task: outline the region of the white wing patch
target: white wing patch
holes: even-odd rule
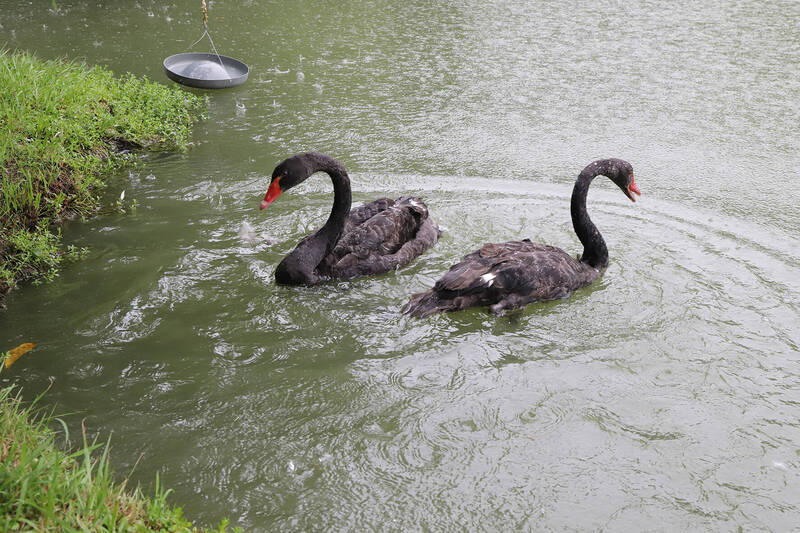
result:
[[[492,287],[495,277],[496,279],[496,274],[494,273],[488,273],[481,276],[481,280],[485,283],[486,283],[488,287]]]

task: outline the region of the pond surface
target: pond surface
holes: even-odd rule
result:
[[[212,2],[209,27],[218,51],[248,63],[251,77],[242,87],[210,93],[209,117],[195,128],[195,146],[186,154],[155,155],[110,180],[109,203],[125,190],[136,211],[65,225],[65,241],[90,250],[86,260],[68,265],[54,282],[14,291],[0,317],[0,349],[35,340],[40,345],[0,377],[0,385],[20,384],[30,399],[51,385],[44,401],[68,416],[74,438],[84,417],[91,435],[112,436],[112,457],[121,478],[136,465],[131,479],[151,489],[157,472],[187,516],[206,526],[225,518],[249,530],[645,530],[788,530],[800,524],[800,241],[797,233],[800,216],[800,2],[617,2],[413,1]],[[643,198],[633,205],[606,179],[597,179],[589,195],[589,211],[608,242],[612,262],[600,282],[564,301],[533,305],[510,317],[492,318],[483,308],[417,321],[397,312],[410,295],[431,285],[453,262],[485,242],[529,238],[581,252],[568,212],[572,182],[585,164],[606,156],[631,161]],[[407,268],[393,274],[308,288],[275,287],[273,269],[302,236],[321,225],[330,209],[333,188],[324,174],[310,180],[261,213],[258,208],[273,167],[286,156],[311,149],[330,153],[349,169],[356,202],[409,193],[422,195],[445,232],[437,245]],[[203,34],[198,2],[139,2],[21,2],[2,8],[0,45],[33,51],[43,58],[64,56],[169,82],[161,69],[163,57],[185,51],[209,51],[208,39],[188,48]],[[254,245],[238,238],[244,222],[256,230]]]

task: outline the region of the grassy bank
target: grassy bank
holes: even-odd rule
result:
[[[22,280],[47,278],[55,275],[59,262],[72,251],[60,249],[60,235],[52,224],[65,217],[89,215],[98,208],[97,191],[103,187],[103,175],[131,161],[131,153],[140,150],[180,150],[188,147],[191,123],[200,116],[204,103],[202,99],[175,87],[170,88],[130,75],[120,78],[100,67],[89,68],[79,64],[65,61],[41,61],[31,55],[0,50],[0,202],[0,304],[4,294]]]
[[[49,430],[59,420],[23,407],[18,395],[10,388],[0,389],[0,531],[115,531],[119,532],[160,531],[179,532],[202,531],[183,518],[180,508],[170,506],[165,502],[169,493],[156,483],[156,494],[151,498],[146,497],[139,488],[128,490],[125,482],[117,484],[113,482],[109,466],[109,444],[85,444],[71,453],[61,451],[56,444],[56,438],[68,440],[67,428],[62,422],[63,433]],[[216,531],[225,531],[227,525],[223,522]]]

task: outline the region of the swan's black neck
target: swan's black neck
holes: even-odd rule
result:
[[[571,214],[574,230],[585,249],[580,260],[595,268],[602,269],[608,265],[608,252],[605,241],[597,228],[589,217],[586,206],[586,201],[589,187],[593,179],[599,175],[608,175],[611,169],[610,163],[603,161],[595,161],[586,167],[579,175],[574,186],[571,201]]]
[[[340,238],[351,207],[351,191],[349,177],[341,164],[330,156],[312,152],[300,156],[308,174],[301,182],[317,172],[325,172],[330,176],[334,189],[334,200],[331,212],[326,222],[320,229],[303,239],[289,255],[279,264],[275,274],[277,283],[290,284],[312,284],[320,281],[320,277],[316,272],[317,267],[333,249]]]
[[[329,251],[334,247],[340,237],[351,208],[351,190],[349,178],[346,171],[340,163],[332,157],[317,153],[307,154],[313,165],[311,174],[321,171],[326,173],[330,176],[334,189],[334,200],[331,212],[328,219],[324,225],[317,233],[324,233],[329,243]]]

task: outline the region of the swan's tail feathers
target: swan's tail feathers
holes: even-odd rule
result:
[[[418,318],[423,318],[434,314],[461,310],[481,304],[480,298],[475,295],[457,295],[431,289],[431,290],[413,295],[410,301],[403,307],[402,312]]]
[[[402,312],[417,318],[423,318],[433,314],[439,313],[447,310],[446,302],[442,302],[435,291],[430,290],[420,293],[414,294],[409,302],[402,308]]]

